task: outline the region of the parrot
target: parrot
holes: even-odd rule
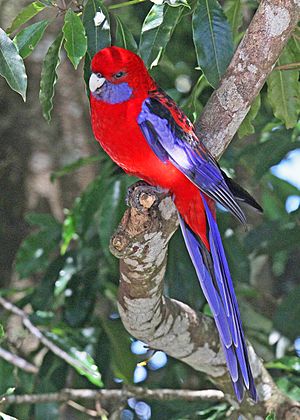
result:
[[[238,202],[244,202],[259,211],[263,211],[254,198],[221,170],[217,162],[205,146],[204,140],[197,136],[193,125],[176,103],[161,89],[150,75],[142,59],[135,52],[116,46],[109,46],[97,52],[91,62],[91,73],[89,81],[91,124],[95,138],[112,160],[128,174],[138,177],[150,185],[162,188],[170,192],[179,214],[180,225],[184,240],[205,297],[211,309],[220,338],[230,376],[237,399],[241,402],[246,391],[255,403],[258,399],[250,364],[238,306],[229,269],[216,220],[216,203],[220,204],[234,215],[241,223],[246,224],[246,218]]]

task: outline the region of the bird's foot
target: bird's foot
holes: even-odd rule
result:
[[[168,191],[161,188],[152,186],[143,181],[138,181],[128,188],[126,196],[126,202],[127,206],[136,208],[140,212],[146,211],[155,205],[159,203],[162,199],[168,195]]]

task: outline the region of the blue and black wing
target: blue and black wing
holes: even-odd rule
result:
[[[205,147],[203,143],[196,135],[192,124],[177,106],[174,101],[165,94],[159,90],[151,93],[150,97],[143,102],[142,109],[138,118],[138,123],[148,143],[156,155],[164,162],[170,161],[196,185],[200,190],[219,203],[235,215],[242,223],[247,223],[244,214],[227,184],[226,180],[216,161]]]

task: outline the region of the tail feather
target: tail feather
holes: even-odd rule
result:
[[[243,202],[251,207],[261,213],[263,213],[263,209],[262,208],[257,202],[248,192],[232,179],[227,176],[225,172],[221,170],[222,174],[229,189],[237,201]]]
[[[245,389],[248,390],[249,394],[254,401],[257,401],[257,396],[248,358],[247,349],[243,332],[241,322],[237,301],[234,291],[232,282],[221,239],[217,224],[207,203],[205,196],[201,194],[207,216],[208,232],[210,251],[205,247],[198,237],[185,222],[180,216],[180,223],[186,245],[197,273],[203,292],[209,304],[213,314],[220,337],[226,360],[236,395],[240,402],[243,398]]]

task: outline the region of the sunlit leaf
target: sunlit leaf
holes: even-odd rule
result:
[[[98,51],[106,47],[111,45],[111,38],[109,16],[107,10],[104,6],[101,0],[88,0],[84,8],[83,15],[83,23],[87,37],[87,53],[85,58],[84,73],[84,77],[88,91],[88,82],[90,75],[90,64],[93,57]]]
[[[40,1],[35,1],[30,4],[21,10],[18,14],[14,19],[10,27],[6,30],[7,34],[10,34],[33,17],[43,10],[46,6],[45,4],[44,4]]]
[[[95,53],[111,44],[110,26],[109,22],[108,13],[101,0],[88,0],[84,8],[83,19],[83,23],[86,32],[88,45],[88,52],[90,59],[95,55]]]
[[[74,363],[70,362],[71,366],[73,366],[77,372],[81,375],[85,376],[89,381],[98,387],[102,387],[103,383],[101,379],[101,375],[96,364],[91,356],[85,351],[78,349],[75,343],[69,338],[65,335],[60,336],[54,332],[46,332],[45,335],[65,351],[74,359]]]
[[[116,23],[117,23],[116,28],[116,41],[115,45],[116,45],[123,48],[128,49],[134,52],[136,52],[138,48],[137,44],[132,34],[126,25],[121,21],[120,17],[116,16],[115,15]]]
[[[85,29],[81,20],[79,16],[71,9],[69,9],[65,16],[63,31],[65,41],[64,46],[68,56],[74,67],[76,69],[81,60],[85,54],[87,50],[87,37],[85,33]]]
[[[42,107],[43,115],[45,119],[49,122],[51,119],[51,112],[53,108],[53,100],[57,78],[58,77],[56,71],[59,65],[60,61],[60,52],[62,44],[64,34],[60,33],[48,50],[44,59],[42,68],[41,77],[39,97]]]
[[[289,70],[287,71],[274,69],[267,80],[268,90],[267,97],[273,109],[274,115],[279,119],[284,122],[286,128],[291,128],[295,126],[298,120],[300,109],[300,95],[299,72],[298,70]],[[289,43],[283,51],[276,65],[281,65],[297,61],[295,56],[290,47]]]
[[[229,63],[233,53],[233,46],[232,33],[222,8],[217,0],[198,0],[193,16],[193,38],[195,46],[198,63],[201,69],[205,75],[209,83],[216,88]]]
[[[282,358],[277,360],[275,360],[267,363],[266,366],[269,369],[278,369],[287,371],[291,372],[295,372],[299,373],[300,371],[300,358],[296,356],[286,356]]]
[[[26,100],[27,78],[26,72],[22,57],[20,56],[17,48],[13,42],[0,27],[0,74],[4,77],[11,88],[15,91],[21,95],[24,101]]]
[[[0,412],[0,417],[4,420],[18,420],[18,419],[2,412]]]
[[[49,22],[48,20],[43,20],[33,24],[27,27],[16,35],[14,39],[14,43],[15,43],[19,51],[19,53],[23,59],[30,55],[33,51],[41,39],[47,26],[48,26]]]
[[[167,5],[154,5],[151,9],[146,17],[142,27],[140,43],[139,48],[139,52],[147,67],[151,68],[157,65],[164,52],[165,49],[172,36],[173,32],[181,17],[184,9],[183,7],[171,7]]]
[[[259,110],[261,105],[261,102],[260,93],[254,100],[249,111],[246,116],[241,125],[239,128],[238,133],[239,138],[242,138],[255,132],[255,129],[252,123],[256,116]]]

